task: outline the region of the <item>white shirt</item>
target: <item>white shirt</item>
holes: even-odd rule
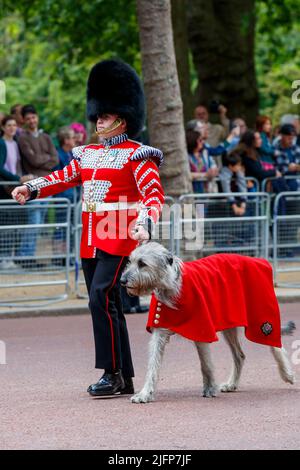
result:
[[[7,150],[7,154],[6,161],[3,168],[13,174],[18,174],[18,165],[20,161],[20,155],[18,146],[15,140],[8,140],[4,139],[6,146]]]

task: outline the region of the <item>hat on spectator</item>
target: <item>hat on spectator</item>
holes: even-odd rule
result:
[[[296,131],[295,127],[291,124],[285,124],[281,126],[280,130],[280,134],[285,135],[296,135]]]
[[[280,120],[280,125],[282,126],[286,124],[293,124],[297,120],[299,120],[299,115],[295,114],[286,114],[282,116]]]
[[[80,123],[76,122],[72,123],[71,123],[69,127],[76,133],[78,133],[82,134],[82,140],[80,143],[80,145],[83,145],[85,142],[87,137],[87,133],[84,125]]]
[[[126,120],[127,127],[126,131],[129,137],[133,138],[139,135],[144,125],[145,113],[145,102],[144,93],[141,81],[134,69],[126,63],[118,59],[111,59],[102,61],[94,65],[89,74],[87,85],[87,116],[90,121],[96,122],[99,115],[106,114],[115,114]]]

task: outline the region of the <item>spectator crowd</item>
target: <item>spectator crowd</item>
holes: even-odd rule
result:
[[[197,193],[214,192],[245,192],[258,190],[254,183],[256,180],[259,184],[267,179],[266,190],[275,193],[286,191],[296,191],[300,189],[300,125],[299,116],[289,114],[282,116],[280,125],[273,130],[271,119],[267,116],[257,116],[255,129],[249,129],[246,121],[241,117],[236,117],[231,121],[226,117],[227,111],[225,107],[221,105],[217,107],[220,117],[220,124],[211,124],[208,108],[202,105],[195,108],[195,118],[187,123],[186,130],[186,137],[190,169],[192,177],[193,191]],[[232,215],[241,216],[246,213],[246,199],[240,198],[238,202],[234,196],[230,196],[229,200],[232,210]],[[284,214],[284,207],[280,208]]]
[[[9,199],[14,186],[3,183],[12,182],[21,184],[32,179],[44,176],[55,170],[60,169],[69,164],[72,158],[72,149],[77,146],[84,145],[88,134],[83,124],[75,122],[58,130],[57,135],[57,146],[55,146],[51,137],[39,127],[39,116],[34,106],[29,104],[24,106],[17,104],[11,107],[10,114],[1,117],[0,157],[0,199]],[[33,230],[24,232],[13,248],[12,243],[9,247],[5,239],[7,235],[4,230],[0,232],[0,268],[5,269],[15,268],[16,264],[11,258],[10,250],[15,249],[15,257],[20,259],[19,264],[26,265],[28,259],[32,268],[34,262],[38,231]],[[43,224],[47,214],[47,207],[41,204],[35,210],[27,211],[27,218],[26,223],[30,225]],[[16,225],[16,213],[8,211],[2,211],[0,225]],[[54,248],[58,251],[65,242],[64,235],[58,230],[55,235],[55,243]],[[58,196],[74,201],[74,190],[68,190]],[[61,213],[57,212],[56,221],[60,222]]]
[[[234,197],[234,192],[244,193],[259,190],[253,181],[261,182],[266,179],[270,178],[265,190],[276,193],[300,190],[300,125],[299,116],[289,114],[282,116],[279,126],[273,129],[271,119],[267,116],[257,116],[255,129],[249,129],[246,120],[239,116],[229,121],[226,107],[213,101],[211,107],[199,105],[195,108],[194,119],[187,123],[186,130],[187,156],[190,168],[194,193],[208,193],[219,192],[230,193],[228,200],[232,216],[247,216],[247,197]],[[56,147],[50,136],[39,127],[39,116],[34,106],[30,104],[26,105],[16,104],[10,109],[10,114],[0,116],[1,129],[0,146],[0,199],[8,199],[13,188],[3,182],[12,182],[21,184],[34,178],[44,176],[56,169],[61,169],[71,161],[73,148],[87,143],[87,131],[82,123],[73,123],[58,130]],[[25,233],[19,242],[16,257],[33,259],[36,248],[36,236],[33,231],[29,236]],[[12,268],[14,264],[9,255],[3,238],[5,231],[0,234],[0,268]],[[38,210],[28,211],[28,225],[43,224],[46,216],[46,210],[41,204]],[[7,211],[0,221],[0,225],[13,225],[15,216]],[[67,198],[73,203],[74,190],[68,190],[58,196]],[[218,115],[218,123],[211,123],[210,111]],[[59,232],[55,235],[57,244],[66,242]],[[93,135],[91,142],[98,142]],[[284,203],[280,209],[284,213]]]

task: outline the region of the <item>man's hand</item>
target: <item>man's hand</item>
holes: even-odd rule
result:
[[[150,239],[150,236],[148,232],[142,225],[138,225],[132,232],[132,238],[140,243],[141,243]]]
[[[17,201],[20,205],[24,205],[26,202],[30,197],[30,192],[28,187],[24,185],[23,186],[19,186],[14,189],[11,194],[12,198]]]
[[[35,178],[34,175],[30,174],[26,174],[28,175],[23,175],[20,179],[20,181],[22,184],[26,182],[34,179]]]
[[[295,163],[290,163],[288,167],[288,170],[292,172],[296,172],[297,170],[297,164]]]
[[[243,216],[245,213],[246,209],[246,205],[244,204],[243,204],[240,206],[236,205],[238,204],[233,204],[232,207],[233,211],[236,216]]]
[[[218,110],[219,114],[222,116],[226,116],[227,112],[227,108],[223,105],[221,105],[223,104],[219,105]]]
[[[240,137],[241,133],[241,129],[239,125],[238,125],[234,127],[231,131],[227,139],[227,141],[230,137],[231,139],[232,141],[234,137]]]
[[[206,173],[205,175],[209,181],[210,180],[211,180],[219,175],[218,174],[219,171],[217,167],[213,167],[215,168],[209,168]]]

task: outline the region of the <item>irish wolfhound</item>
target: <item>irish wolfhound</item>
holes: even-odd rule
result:
[[[131,398],[132,403],[144,403],[153,401],[165,347],[171,335],[177,333],[181,334],[180,328],[173,328],[172,324],[166,328],[158,327],[167,311],[173,313],[178,317],[181,313],[180,306],[176,313],[176,305],[181,294],[183,279],[183,266],[190,263],[184,263],[161,245],[155,242],[149,242],[141,245],[131,253],[129,262],[121,278],[121,284],[127,288],[127,292],[132,295],[144,295],[153,292],[157,303],[150,330],[152,331],[149,347],[149,353],[148,368],[145,383],[141,391]],[[203,378],[203,397],[215,397],[218,390],[225,392],[231,392],[237,390],[245,357],[240,344],[238,335],[240,328],[236,327],[226,329],[222,333],[231,351],[233,359],[233,369],[227,382],[219,387],[216,386],[210,351],[209,342],[217,340],[209,338],[208,342],[194,341],[199,356]],[[271,346],[271,351],[277,364],[282,380],[292,384],[294,380],[294,375],[285,350],[281,347]],[[249,263],[262,263],[261,269],[271,269],[266,261],[237,255],[213,255],[204,259],[214,258],[214,263],[219,260],[230,260],[229,266],[236,260],[247,267]],[[274,328],[271,326],[277,325],[279,339],[276,344],[280,344],[280,328],[279,311],[277,310],[278,323],[265,322],[257,329],[262,336],[262,331],[267,339]],[[204,319],[199,315],[204,302],[199,296],[199,300],[192,308],[199,317],[199,321]],[[272,307],[272,311],[278,307],[273,288],[272,278],[266,277],[273,291],[270,296],[274,296]],[[287,326],[281,329],[281,334],[291,334],[294,324],[290,321]],[[236,290],[233,285],[233,295],[238,303]],[[266,344],[273,344],[264,339],[256,341]],[[199,325],[201,335],[202,327],[205,331],[206,325]],[[217,284],[216,289],[222,290],[222,284]],[[243,283],[239,286],[239,290],[243,290]],[[193,336],[184,334],[190,340]],[[255,287],[260,289],[264,286],[259,285]],[[270,303],[270,299],[267,299],[267,307]],[[212,279],[212,283],[217,282],[217,279]],[[221,311],[226,316],[229,312]],[[251,292],[251,297],[257,294]],[[243,322],[237,324],[243,327]],[[256,277],[256,265],[254,265],[255,271]],[[192,282],[188,278],[186,282]]]

